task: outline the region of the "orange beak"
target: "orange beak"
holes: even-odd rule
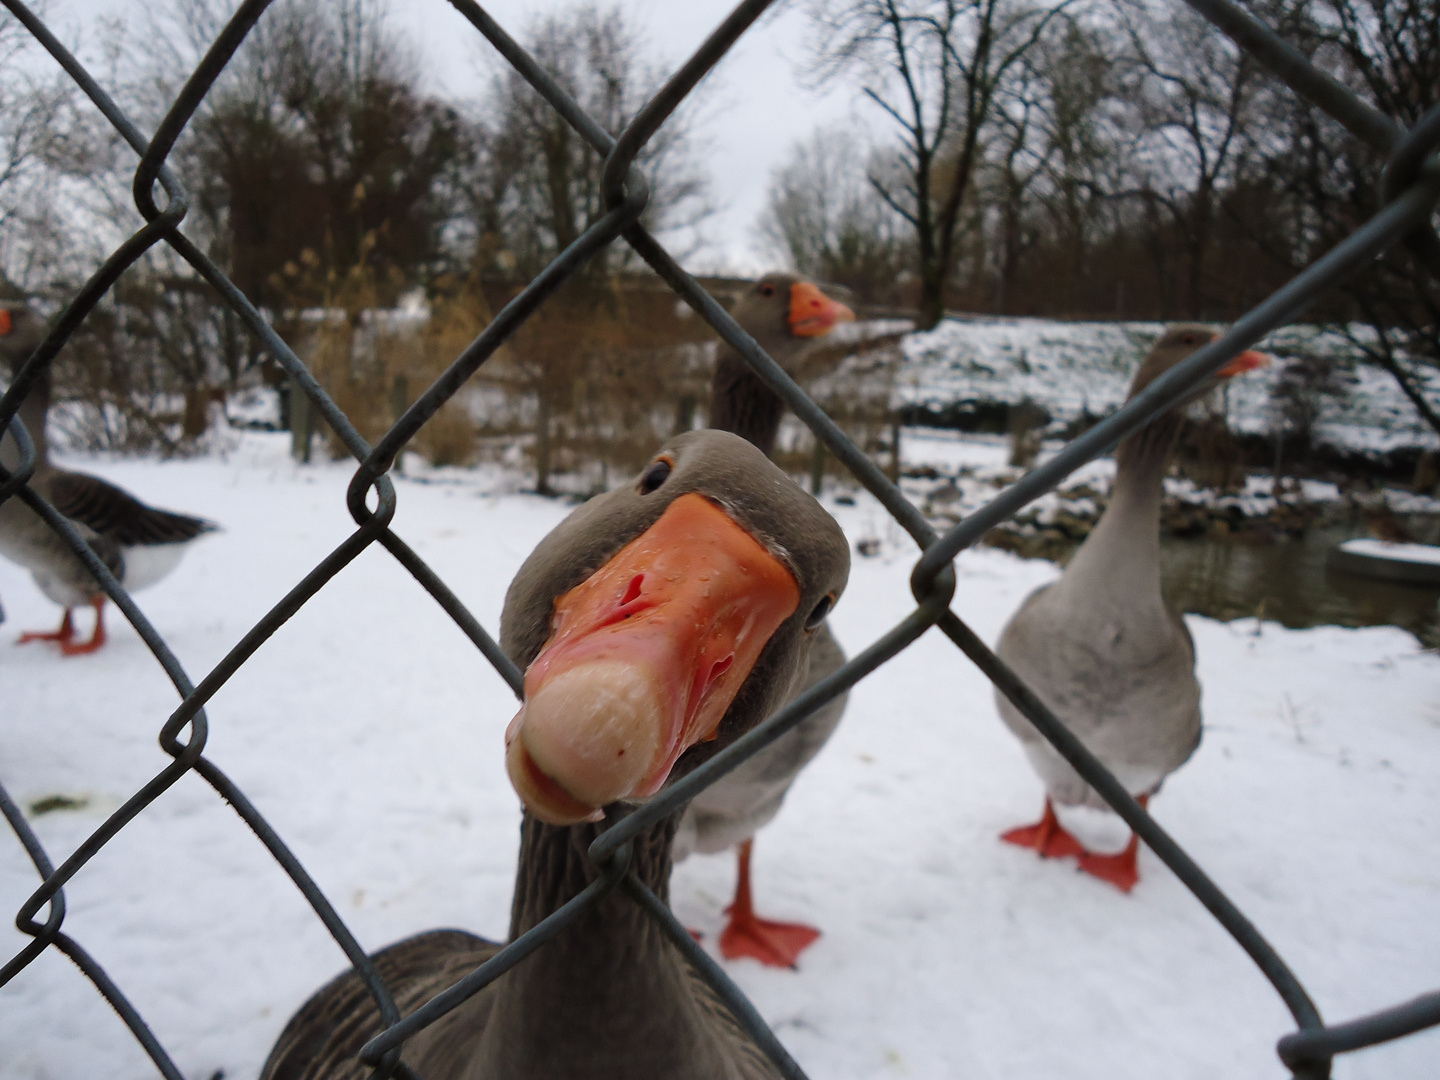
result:
[[[0,336],[7,336],[13,331],[12,318],[10,309],[0,308]]]
[[[1262,367],[1274,360],[1274,355],[1254,350],[1248,350],[1238,355],[1216,372],[1216,378],[1230,378]]]
[[[772,634],[798,607],[799,589],[792,573],[719,507],[693,492],[675,499],[656,523],[620,551],[588,579],[555,601],[551,636],[525,674],[525,702],[506,732],[506,764],[511,781],[532,815],[560,826],[600,818],[604,806],[620,799],[644,797],[660,789],[682,752],[711,737]]]
[[[824,335],[838,322],[855,321],[855,315],[848,307],[828,298],[811,282],[798,282],[791,286],[791,303],[788,321],[792,334],[802,337],[815,337]]]

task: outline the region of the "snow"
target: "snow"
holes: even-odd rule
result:
[[[1025,471],[1007,464],[1011,444],[1007,437],[921,427],[906,427],[902,429],[902,454],[910,474],[902,478],[902,490],[917,504],[937,528],[944,529],[984,506],[1003,488],[1021,477]],[[1166,477],[1166,505],[1175,509],[1197,508],[1234,520],[1262,520],[1280,511],[1304,514],[1323,507],[1338,512],[1349,507],[1354,496],[1344,494],[1336,484],[1319,480],[1287,478],[1278,493],[1272,477],[1249,475],[1239,490],[1224,492],[1198,486],[1187,478]],[[1108,494],[1115,477],[1115,460],[1106,456],[1079,467],[1054,490],[1038,498],[1015,516],[1011,531],[1023,534],[1068,519],[1093,523],[1103,506],[1092,496]],[[1367,498],[1400,514],[1440,515],[1440,498],[1386,485],[1372,492]],[[1061,440],[1046,440],[1037,459],[1041,464],[1064,447]]]
[[[1028,399],[1044,407],[1055,421],[1070,422],[1086,414],[1099,417],[1123,403],[1136,363],[1164,326],[1154,322],[1072,322],[1048,319],[971,317],[944,321],[932,331],[910,335],[902,344],[903,360],[895,379],[894,404],[939,407],[962,401],[1018,402]],[[1426,425],[1391,377],[1373,366],[1357,365],[1357,349],[1336,330],[1307,325],[1281,327],[1257,345],[1284,360],[1308,355],[1336,360],[1348,391],[1343,397],[1319,399],[1314,441],[1353,452],[1381,455],[1400,448],[1440,448],[1440,438]],[[1230,381],[1224,392],[1224,404],[1231,429],[1251,435],[1272,431],[1271,395],[1285,367],[1283,361]],[[1427,394],[1440,394],[1440,372],[1421,368]]]
[[[1343,550],[1359,555],[1385,560],[1432,565],[1440,565],[1440,546],[1410,543],[1394,543],[1360,538],[1343,542],[1338,546]]]
[[[1278,997],[1239,948],[1151,853],[1141,853],[1142,882],[1130,896],[995,838],[1040,811],[1041,787],[997,715],[986,680],[934,631],[854,689],[844,724],[755,845],[757,901],[768,915],[817,923],[825,934],[791,972],[725,964],[812,1077],[1105,1078],[1285,1077],[1272,1046],[1292,1025]],[[1440,962],[1440,851],[1432,841],[1440,804],[1440,661],[1398,628],[1284,630],[1272,622],[1191,620],[1205,692],[1206,740],[1152,804],[1158,818],[1281,951],[1329,1019],[1343,1020],[1435,989]],[[513,880],[519,810],[502,765],[502,733],[516,706],[510,691],[436,605],[385,552],[372,547],[307,603],[211,701],[206,755],[240,785],[287,841],[367,949],[440,925],[503,937]],[[189,1078],[253,1076],[290,1012],[344,964],[341,953],[268,854],[211,788],[189,774],[121,832],[68,886],[66,928],[119,983]],[[209,457],[173,462],[91,459],[78,462],[156,503],[203,515],[224,525],[138,601],[196,680],[354,527],[345,508],[346,464],[293,465],[283,454],[288,435],[248,432]],[[0,642],[0,779],[23,806],[60,794],[86,803],[32,817],[56,864],[169,761],[155,740],[176,696],[132,629],[112,619],[112,643],[97,655],[63,660],[51,646],[14,644],[18,628],[50,626],[58,615],[17,567],[0,563],[0,587],[10,618]],[[395,526],[493,632],[510,575],[569,506],[520,492],[521,477],[499,470],[427,470],[399,481]],[[141,1050],[91,985],[52,949],[0,990],[0,1079],[155,1076]],[[876,540],[877,557],[858,558],[832,626],[854,654],[908,612],[914,548],[866,494],[846,506],[826,501],[853,540]],[[1057,570],[980,548],[960,556],[955,607],[990,642],[1022,598]],[[715,855],[681,863],[671,886],[675,910],[713,946],[733,884],[733,860]],[[1431,1032],[1338,1059],[1340,1080],[1418,1080],[1434,1076],[1440,1033]],[[0,912],[17,911],[38,881],[16,840],[0,835]],[[936,441],[924,452],[993,458],[998,445]],[[29,941],[7,924],[0,947],[7,959]]]

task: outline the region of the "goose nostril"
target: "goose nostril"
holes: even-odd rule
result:
[[[732,664],[734,659],[732,654],[713,664],[709,673],[706,685],[707,690],[727,671]]]
[[[644,575],[640,574],[631,579],[620,602],[622,607],[632,603],[640,597],[643,585]]]

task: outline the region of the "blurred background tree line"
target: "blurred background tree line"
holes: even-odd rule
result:
[[[946,311],[1088,319],[1232,320],[1349,234],[1380,207],[1381,157],[1275,80],[1186,5],[1164,0],[856,0],[817,3],[811,13],[819,30],[809,69],[817,83],[849,79],[879,112],[874,144],[862,147],[848,129],[818,130],[778,172],[762,231],[801,270],[848,284],[863,301],[915,313],[919,328],[933,326]],[[1251,0],[1243,5],[1360,98],[1408,127],[1440,101],[1440,4],[1435,0]],[[1359,353],[1394,377],[1428,423],[1440,433],[1439,402],[1426,399],[1423,376],[1440,365],[1440,285],[1402,245],[1342,288],[1320,298],[1307,317],[1344,328]]]
[[[1184,5],[1168,0],[816,0],[809,72],[817,85],[848,85],[872,123],[816,130],[772,176],[768,206],[756,231],[770,259],[848,289],[862,314],[899,314],[931,327],[948,311],[1102,319],[1230,319],[1262,299],[1377,209],[1383,160],[1273,80]],[[445,100],[426,91],[420,56],[385,24],[384,0],[281,0],[263,18],[203,105],[171,160],[193,200],[184,228],[271,319],[368,437],[376,437],[527,281],[601,214],[600,159],[519,76],[498,61],[478,101]],[[454,401],[422,433],[417,447],[437,464],[472,459],[478,439],[529,433],[539,489],[583,460],[626,469],[669,431],[696,423],[706,387],[706,329],[645,273],[624,245],[611,245],[485,368],[471,398]],[[183,449],[202,433],[216,398],[278,370],[205,285],[161,244],[128,272],[63,359],[62,395],[85,406],[77,434],[94,445]],[[134,158],[70,84],[43,64],[11,62],[36,49],[8,15],[0,29],[0,291],[62,301],[137,222],[128,193]],[[1440,98],[1440,0],[1251,0],[1250,9],[1357,94],[1408,125]],[[1440,291],[1402,247],[1314,308],[1310,317],[1353,328],[1357,348],[1396,379],[1439,432],[1438,405],[1425,399],[1422,373],[1440,363]],[[584,4],[532,21],[521,42],[610,132],[618,131],[663,79],[621,9]],[[115,33],[104,80],[143,128],[153,128],[228,14],[220,0],[173,0],[142,33]],[[639,163],[653,183],[646,224],[684,248],[711,208],[691,107],[652,141]]]

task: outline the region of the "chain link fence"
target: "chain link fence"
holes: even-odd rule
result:
[[[1284,1000],[1298,1028],[1278,1040],[1277,1054],[1297,1079],[1328,1078],[1334,1056],[1440,1025],[1440,990],[1345,1023],[1328,1024],[1284,961],[1228,897],[951,609],[954,556],[1098,455],[1163,412],[1235,355],[1304,311],[1320,293],[1349,277],[1396,243],[1405,243],[1428,271],[1440,274],[1440,242],[1430,224],[1440,191],[1440,106],[1407,130],[1367,105],[1229,0],[1184,0],[1281,80],[1386,159],[1383,207],[1350,237],[1114,413],[941,537],[901,492],[638,222],[649,198],[646,180],[631,164],[677,106],[773,2],[750,0],[739,5],[616,138],[601,128],[472,0],[449,1],[605,160],[606,213],[513,299],[375,445],[370,446],[243,293],[180,231],[188,198],[165,161],[204,97],[271,1],[245,0],[197,66],[154,135],[148,139],[21,0],[0,0],[65,69],[140,157],[132,191],[146,225],[116,249],[65,309],[0,401],[0,435],[9,427],[22,451],[18,470],[0,474],[0,500],[22,498],[62,537],[141,636],[182,699],[160,731],[160,745],[174,759],[116,811],[57,869],[3,786],[0,807],[42,881],[17,913],[16,926],[33,940],[0,968],[0,987],[51,947],[70,957],[118,1013],[164,1078],[182,1080],[181,1074],[122,989],[65,929],[65,885],[132,820],[189,771],[199,774],[254,831],[348,957],[378,1006],[384,1024],[359,1054],[377,1078],[415,1075],[399,1058],[404,1043],[558,934],[610,890],[624,889],[710,985],[784,1077],[804,1075],[748,1000],[629,866],[629,841],[938,626],[1030,720],[1233,936]],[[388,474],[398,452],[487,359],[591,257],[616,241],[626,243],[735,349],[915,540],[923,552],[910,577],[916,610],[848,663],[643,807],[612,822],[589,849],[601,875],[582,893],[444,992],[406,1017],[336,910],[244,793],[205,756],[208,700],[286,620],[373,543],[383,546],[437,602],[519,695],[523,675],[438,575],[390,527],[397,498]],[[26,485],[37,464],[33,439],[14,414],[64,344],[126,269],[158,242],[167,244],[211,284],[306,394],[358,463],[346,500],[357,529],[295,587],[197,685],[76,528]]]

